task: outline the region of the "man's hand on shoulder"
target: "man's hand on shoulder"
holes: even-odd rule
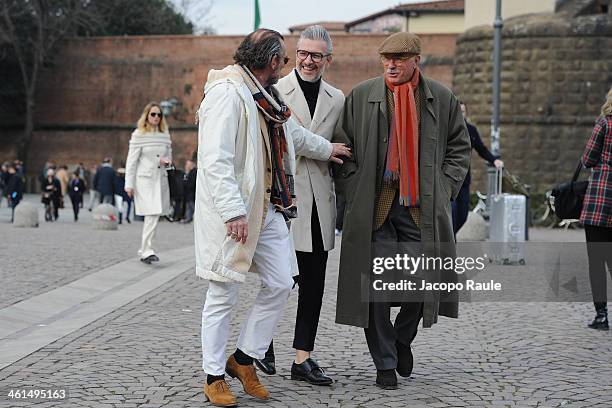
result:
[[[343,164],[343,161],[338,157],[346,157],[351,158],[352,154],[351,149],[343,143],[332,143],[332,152],[328,160],[339,164]]]

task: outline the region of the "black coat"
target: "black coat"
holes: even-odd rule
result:
[[[465,121],[468,131],[471,143],[472,148],[475,149],[479,156],[485,160],[492,166],[495,160],[499,158],[499,156],[494,156],[488,149],[484,144],[482,140],[476,127],[472,124],[466,121]],[[471,169],[469,169],[465,179],[464,184],[469,186],[471,182]]]
[[[60,198],[61,194],[61,185],[60,181],[56,178],[54,178],[50,181],[46,176],[42,182],[41,186],[42,194],[42,202],[46,204],[52,201],[55,203],[56,207],[59,207]]]
[[[18,202],[22,199],[23,194],[24,186],[22,178],[15,174],[9,174],[4,191],[4,194],[9,197],[10,200]]]
[[[94,177],[93,186],[94,190],[98,191],[102,196],[109,195],[114,195],[115,191],[115,179],[116,177],[115,170],[110,166],[103,165],[98,168]]]
[[[80,178],[71,179],[69,183],[68,189],[68,193],[71,199],[74,200],[76,199],[81,200],[84,193],[86,189],[86,185],[84,181]]]
[[[186,201],[195,201],[196,182],[197,174],[197,168],[193,168],[188,174],[186,179],[185,186],[185,197]]]

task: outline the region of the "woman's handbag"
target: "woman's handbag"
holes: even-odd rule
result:
[[[582,209],[584,199],[589,182],[587,180],[577,181],[579,175],[582,168],[582,164],[580,161],[575,171],[572,180],[568,182],[560,184],[554,187],[551,194],[554,198],[554,213],[561,219],[579,219]]]

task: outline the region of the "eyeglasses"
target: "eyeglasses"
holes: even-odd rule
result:
[[[381,61],[384,63],[390,63],[391,61],[395,61],[395,63],[400,63],[398,64],[405,63],[417,55],[413,54],[388,54],[386,55],[381,55]]]
[[[333,55],[331,54],[323,54],[315,52],[311,52],[304,50],[297,50],[296,53],[297,57],[301,60],[305,60],[310,56],[312,61],[316,63],[320,63],[324,57],[327,57]]]
[[[162,114],[160,111],[159,113],[155,112],[150,112],[149,115],[153,117],[157,117],[162,118]]]

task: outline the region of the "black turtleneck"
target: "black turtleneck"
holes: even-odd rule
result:
[[[298,82],[307,102],[310,113],[311,118],[313,117],[315,112],[321,79],[320,77],[316,82],[312,82],[304,81],[300,76],[296,69],[295,74],[297,78]]]

